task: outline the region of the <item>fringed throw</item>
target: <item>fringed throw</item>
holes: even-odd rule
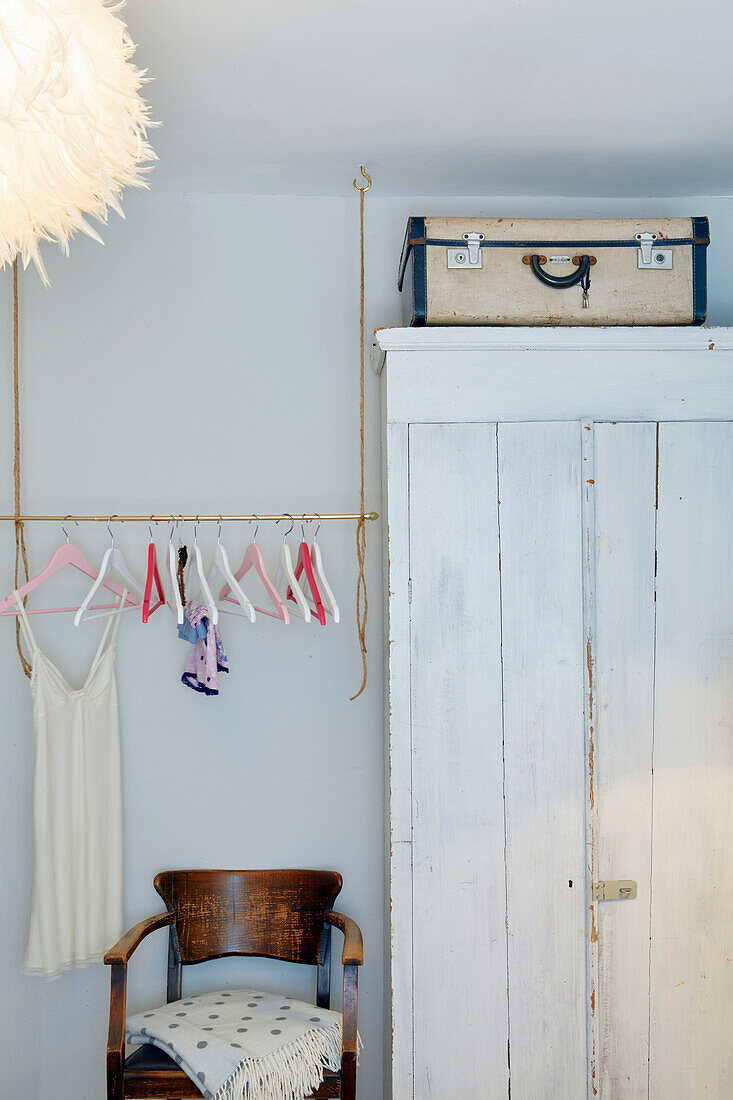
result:
[[[207,1100],[300,1100],[318,1087],[326,1069],[338,1070],[341,1062],[342,1026],[341,1014],[293,999],[252,990],[227,990],[196,995],[130,1017],[127,1022],[127,1041],[131,1044],[151,1043],[165,1051],[200,1089]]]

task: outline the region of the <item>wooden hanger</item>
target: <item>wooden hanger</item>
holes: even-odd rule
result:
[[[144,589],[138,580],[132,575],[122,554],[115,545],[113,534],[108,524],[108,529],[111,539],[111,544],[105,552],[99,573],[89,591],[76,612],[74,619],[74,626],[79,627],[82,622],[103,616],[102,613],[90,614],[91,605],[98,590],[105,585],[111,571],[116,573],[124,580],[125,588],[136,594],[129,597],[129,604],[119,610],[128,610],[133,607],[140,606],[144,596]]]
[[[259,520],[252,541],[247,548],[241,565],[234,575],[235,580],[240,581],[252,567],[260,578],[265,589],[272,602],[274,610],[255,605],[255,610],[265,615],[279,619],[287,626],[290,621],[289,612],[280,594],[270,578],[267,571],[262,553],[256,541],[259,525]],[[231,586],[227,583],[222,588],[219,597],[221,601],[238,602],[230,596]]]
[[[299,582],[304,571],[311,596],[311,600],[307,599],[305,588],[301,584],[301,590],[306,598],[309,608],[316,616],[322,626],[326,626],[326,618],[317,583],[312,566],[310,552],[305,537],[304,522],[301,522],[301,538],[295,570],[295,578]],[[296,599],[292,588],[288,588],[287,599],[295,601]]]
[[[89,563],[80,548],[70,542],[69,537],[63,525],[62,530],[66,536],[66,543],[61,545],[54,553],[43,571],[25,583],[18,591],[21,600],[67,566],[72,566],[89,577],[94,579],[98,574]],[[0,615],[18,615],[18,610],[14,594],[10,594],[0,604]],[[28,614],[51,614],[69,612],[78,612],[76,607],[26,609]],[[124,589],[111,581],[106,579],[102,585],[120,598]],[[92,610],[105,611],[110,609],[117,610],[120,603],[98,605]],[[132,597],[127,596],[126,606],[135,606]]]
[[[149,523],[150,540],[148,550],[148,563],[142,609],[142,622],[146,624],[153,613],[166,603],[165,594],[160,575],[157,558],[157,551],[153,536],[152,528]],[[153,582],[155,583],[157,594],[157,601],[151,608],[151,599]]]
[[[220,607],[221,612],[234,615],[238,614],[248,618],[253,624],[256,620],[255,608],[244,592],[232,571],[226,550],[221,541],[221,534],[222,522],[220,518],[218,529],[217,540],[213,565],[208,578],[210,588],[214,591],[215,587],[213,579],[216,573],[220,574],[229,589],[233,594],[240,609]],[[229,602],[233,602],[230,598]]]
[[[340,611],[324,569],[321,550],[317,540],[321,525],[319,516],[319,523],[315,533],[311,547],[311,561],[314,575],[316,579],[325,611],[331,615],[335,624],[340,623]]]
[[[296,604],[290,611],[307,623],[311,622],[311,613],[308,603],[295,575],[291,553],[286,541],[288,536],[294,528],[294,522],[293,517],[289,515],[291,526],[285,534],[280,548],[275,585],[278,590],[282,591],[282,585],[286,590],[286,598]]]

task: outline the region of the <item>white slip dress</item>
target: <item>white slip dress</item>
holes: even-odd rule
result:
[[[100,959],[122,934],[122,817],[120,747],[115,662],[120,613],[110,616],[84,685],[75,691],[59,670],[37,646],[21,599],[16,592],[22,632],[32,654],[31,685],[36,745],[34,791],[35,858],[30,928],[26,959],[26,971],[53,978],[66,969]]]

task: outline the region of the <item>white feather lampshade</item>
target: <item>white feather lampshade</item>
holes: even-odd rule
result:
[[[145,163],[156,159],[147,141],[149,107],[139,94],[145,75],[131,62],[135,47],[118,13],[120,5],[101,0],[0,0],[0,267],[21,256],[25,267],[32,259],[46,283],[47,279],[39,248],[40,242],[54,240],[67,252],[69,239],[79,230],[102,241],[85,216],[106,222],[108,206],[121,214],[120,197],[124,186],[144,186]]]

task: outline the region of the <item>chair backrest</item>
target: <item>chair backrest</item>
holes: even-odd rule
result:
[[[254,955],[295,962],[317,964],[326,911],[331,908],[342,887],[341,874],[331,871],[305,870],[172,870],[159,873],[153,883],[169,911],[176,914],[177,951],[180,963],[190,964],[228,955]]]

